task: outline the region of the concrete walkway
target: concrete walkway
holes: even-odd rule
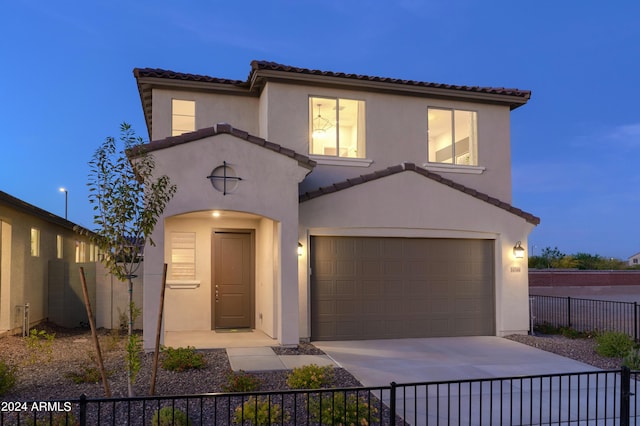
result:
[[[287,370],[301,367],[305,365],[315,364],[321,366],[329,365],[334,366],[336,365],[332,359],[326,355],[277,355],[271,347],[251,347],[249,348],[227,348],[226,351],[233,371],[237,371],[242,370],[248,372],[279,370]]]

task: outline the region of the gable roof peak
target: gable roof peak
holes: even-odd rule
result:
[[[468,195],[490,204],[522,218],[528,222],[538,226],[540,219],[532,214],[524,211],[494,197],[458,183],[426,169],[418,166],[411,162],[404,162],[404,163],[353,178],[349,178],[344,181],[339,182],[299,195],[299,202],[303,202],[331,193],[339,191],[371,181],[407,171],[413,172],[464,193]]]

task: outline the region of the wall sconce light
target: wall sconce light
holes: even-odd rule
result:
[[[514,247],[513,249],[513,253],[515,258],[520,259],[524,258],[525,249],[521,246],[521,241],[518,241]]]
[[[298,256],[301,256],[303,253],[303,245],[300,243],[298,243],[297,252]]]

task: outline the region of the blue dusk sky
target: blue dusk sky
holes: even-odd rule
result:
[[[532,90],[531,101],[511,114],[511,140],[513,205],[541,217],[541,223],[529,237],[529,254],[539,254],[542,247],[557,247],[564,253],[584,252],[623,259],[640,251],[640,166],[640,2],[633,0],[600,1],[582,0],[497,1],[413,0],[164,1],[130,0],[88,1],[10,0],[0,4],[0,116],[2,131],[0,162],[0,190],[63,217],[64,197],[59,188],[69,188],[69,220],[93,229],[93,210],[87,199],[88,161],[106,136],[117,136],[120,122],[129,121],[139,135],[148,138],[133,72],[134,67],[148,67],[243,80],[249,75],[251,59],[266,60],[299,67],[450,84],[504,87]]]

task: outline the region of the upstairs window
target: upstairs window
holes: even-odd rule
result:
[[[195,131],[195,101],[172,99],[172,136],[177,136],[189,132]]]
[[[310,142],[309,153],[315,155],[350,158],[365,158],[365,102],[356,100],[333,98],[309,97]]]
[[[475,111],[435,108],[428,108],[428,161],[434,163],[443,163],[457,165],[477,166],[477,115]]]

